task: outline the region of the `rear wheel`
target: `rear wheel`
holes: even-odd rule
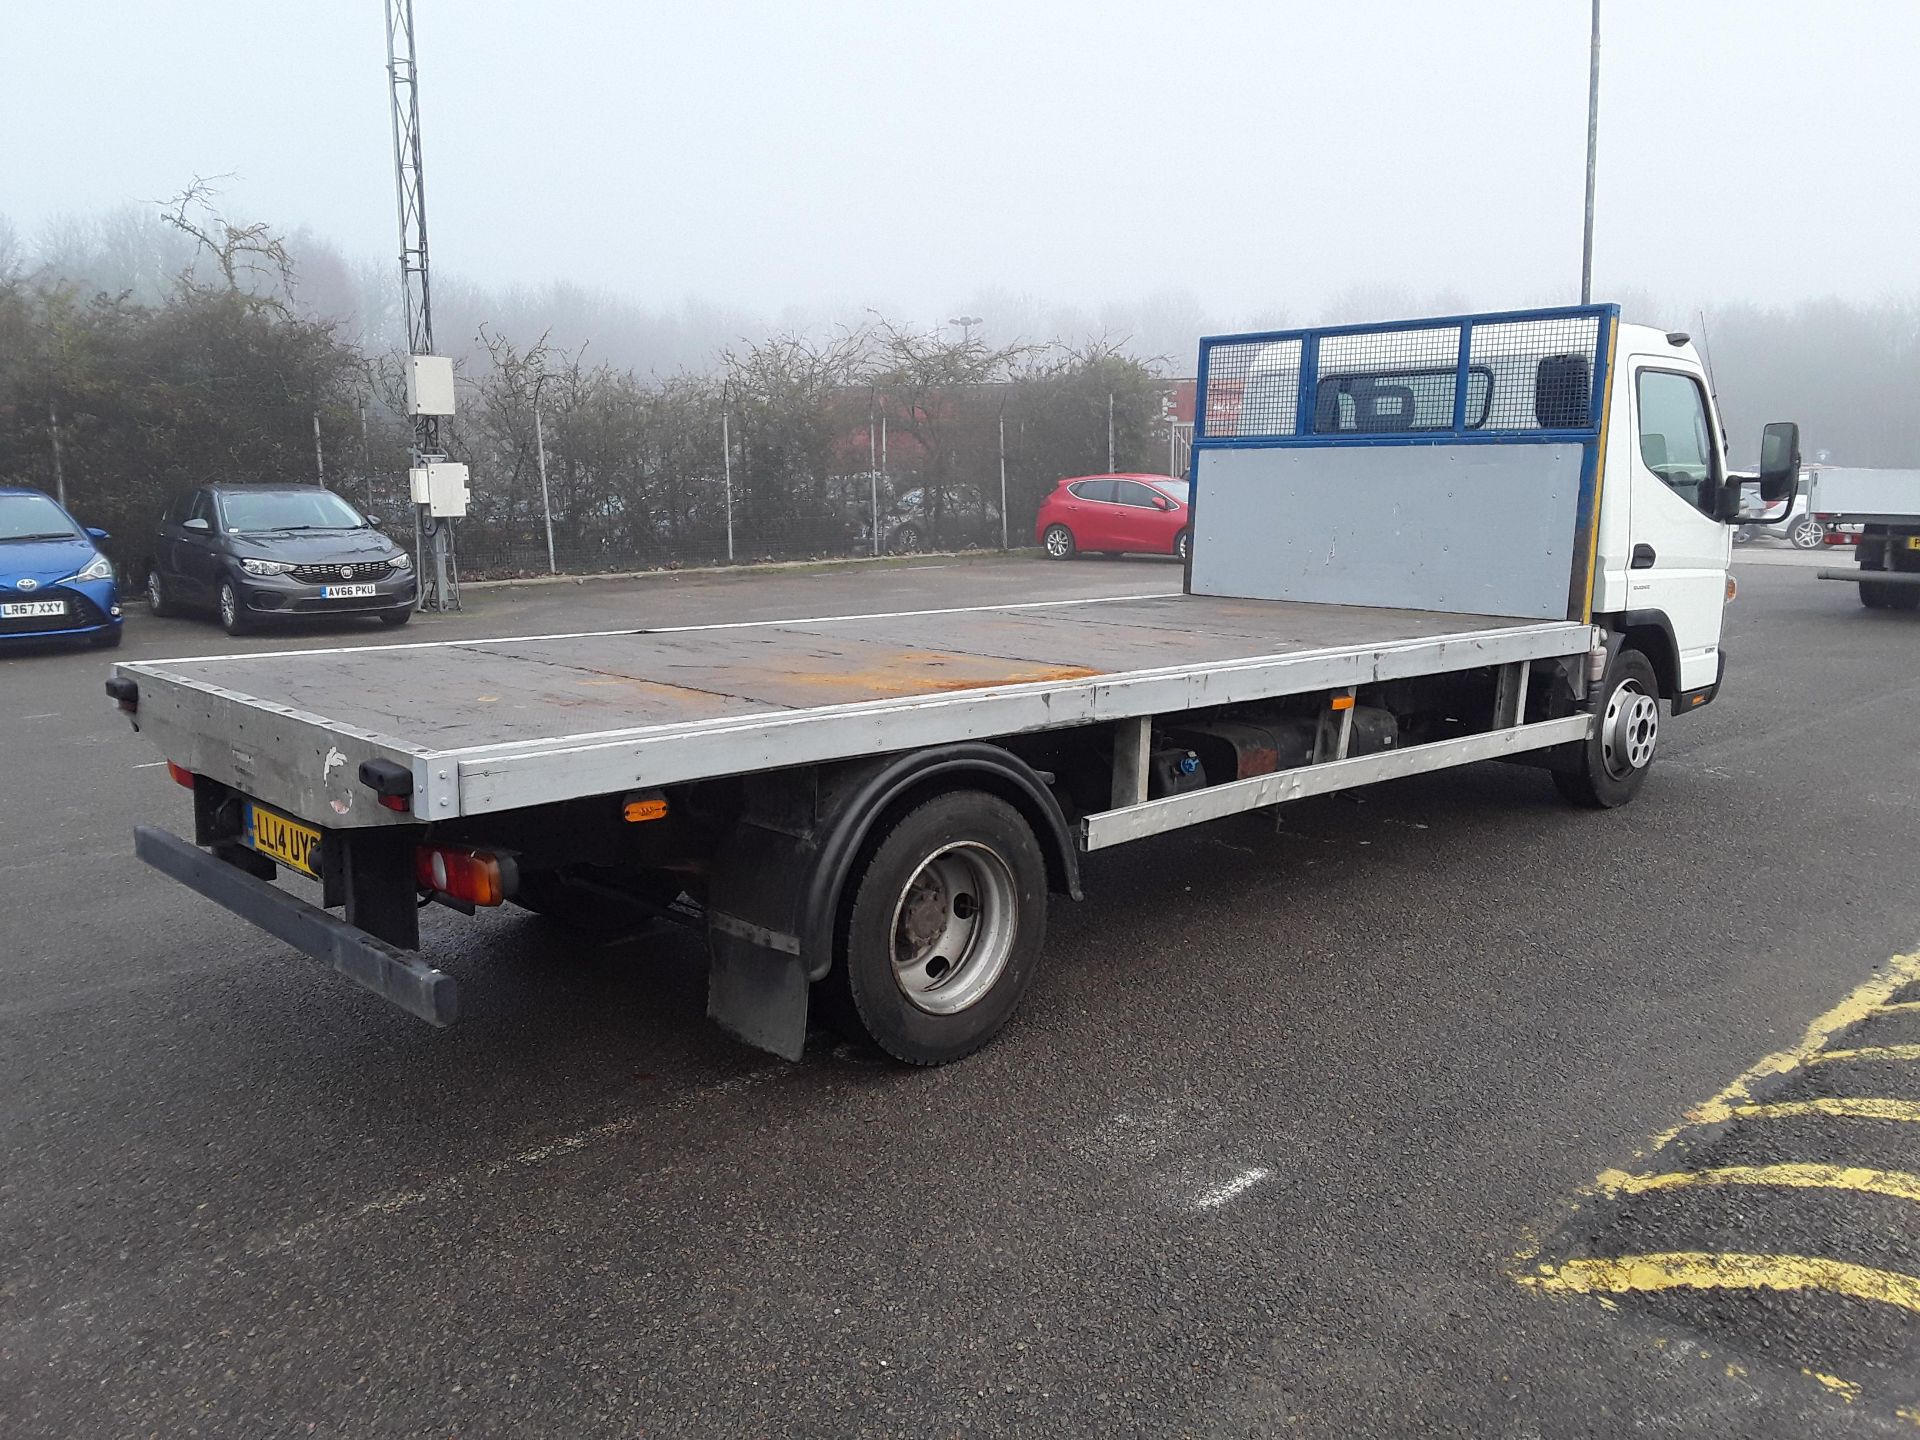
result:
[[[1868,608],[1913,611],[1920,608],[1920,585],[1870,581],[1860,581],[1859,586],[1861,603]]]
[[[1175,538],[1174,551],[1175,556],[1184,562],[1189,558],[1191,545],[1191,531],[1183,528]]]
[[[1061,560],[1071,559],[1076,552],[1077,546],[1071,531],[1065,525],[1055,524],[1048,527],[1043,536],[1043,546],[1050,559]]]
[[[1659,700],[1657,676],[1645,655],[1635,649],[1623,649],[1617,652],[1604,680],[1595,732],[1581,745],[1579,769],[1554,772],[1554,781],[1561,795],[1571,803],[1590,808],[1614,808],[1630,801],[1644,782],[1655,755],[1659,729]]]
[[[935,797],[903,815],[879,842],[858,881],[834,972],[828,977],[832,1012],[895,1058],[917,1066],[957,1060],[984,1045],[1007,1023],[1036,972],[1046,924],[1047,868],[1038,843],[1024,818],[1006,801],[978,791],[955,791]]]
[[[912,523],[904,523],[893,532],[889,544],[890,552],[897,554],[906,554],[919,553],[926,548],[924,538],[918,526]]]

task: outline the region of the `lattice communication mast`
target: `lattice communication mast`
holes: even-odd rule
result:
[[[449,464],[441,444],[440,422],[454,413],[452,361],[434,354],[427,227],[412,0],[385,0],[396,188],[401,244],[400,258],[409,352],[406,375],[407,408],[415,427],[410,484],[415,513],[421,608],[444,611],[459,609],[457,566],[454,551],[453,520],[466,514],[469,487],[466,466]]]

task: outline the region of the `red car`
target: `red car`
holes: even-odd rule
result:
[[[1141,552],[1173,555],[1186,559],[1191,537],[1188,483],[1165,475],[1115,474],[1067,478],[1040,505],[1034,535],[1049,557],[1065,561],[1081,551],[1113,553]]]

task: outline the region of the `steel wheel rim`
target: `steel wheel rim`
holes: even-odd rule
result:
[[[1057,558],[1062,557],[1066,554],[1069,538],[1066,531],[1058,526],[1048,531],[1046,538],[1046,547],[1049,554]]]
[[[1817,522],[1804,519],[1794,528],[1791,538],[1795,544],[1801,548],[1811,548],[1818,543],[1822,532]]]
[[[150,571],[147,586],[147,596],[150,608],[156,610],[160,608],[162,601],[162,582],[157,571]]]
[[[231,585],[222,585],[219,597],[220,612],[223,623],[230,625],[234,622],[238,612],[237,599]]]
[[[1629,680],[1618,687],[1609,699],[1602,724],[1602,753],[1607,772],[1615,779],[1624,779],[1650,764],[1657,743],[1658,727],[1658,702],[1640,688],[1638,682]]]
[[[952,1015],[973,1006],[996,985],[1011,958],[1017,925],[1017,890],[1010,867],[998,853],[976,842],[954,842],[927,856],[907,881],[897,899],[888,933],[894,978],[904,998],[917,1009],[932,1015]]]

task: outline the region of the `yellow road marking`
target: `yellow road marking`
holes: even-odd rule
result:
[[[1891,1305],[1920,1315],[1920,1277],[1816,1257],[1792,1255],[1689,1252],[1660,1252],[1609,1258],[1572,1259],[1556,1265],[1540,1264],[1537,1273],[1518,1277],[1522,1283],[1545,1291],[1596,1294],[1644,1293],[1677,1289],[1815,1291]]]
[[[1905,1002],[1891,1002],[1881,1006],[1878,1013],[1889,1014],[1920,1013],[1920,1001],[1907,1001]]]
[[[1897,1044],[1826,1051],[1810,1057],[1809,1063],[1825,1063],[1854,1060],[1887,1061],[1902,1062],[1920,1060],[1920,1044]]]
[[[1920,1123],[1920,1102],[1885,1098],[1849,1097],[1821,1097],[1810,1100],[1734,1106],[1730,1114],[1740,1118],[1769,1119],[1800,1118],[1814,1116],[1867,1119]]]
[[[1861,1386],[1857,1383],[1844,1380],[1837,1377],[1803,1368],[1801,1373],[1813,1379],[1841,1397],[1847,1404],[1852,1404],[1861,1392]]]
[[[1601,1172],[1598,1185],[1605,1192],[1627,1194],[1695,1186],[1750,1185],[1850,1191],[1920,1202],[1920,1175],[1861,1167],[1802,1163],[1781,1163],[1638,1175],[1612,1170]]]
[[[1833,1037],[1881,1010],[1898,990],[1920,978],[1920,952],[1892,957],[1882,974],[1866,981],[1830,1010],[1815,1019],[1797,1044],[1770,1055],[1750,1067],[1714,1097],[1690,1111],[1686,1121],[1655,1137],[1650,1148],[1657,1151],[1690,1125],[1719,1123],[1732,1118],[1741,1107],[1754,1104],[1752,1087],[1761,1080],[1798,1070],[1819,1054]]]

